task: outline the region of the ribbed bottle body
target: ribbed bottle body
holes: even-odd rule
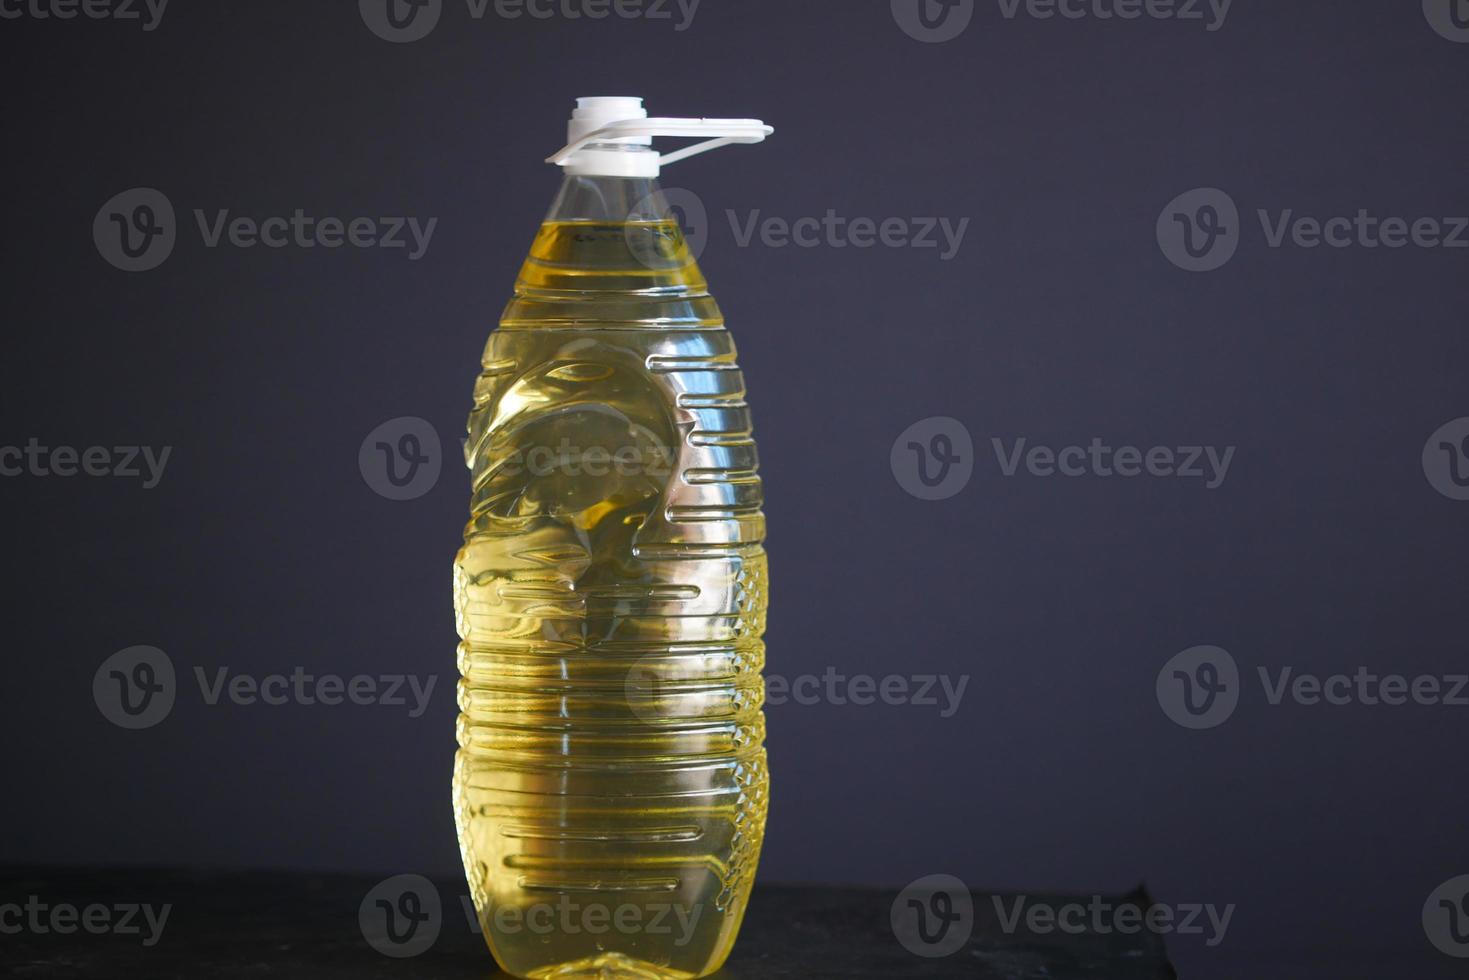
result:
[[[486,346],[465,452],[474,477],[471,519],[453,572],[461,680],[454,800],[461,850],[481,924],[502,967],[523,977],[695,977],[717,970],[735,940],[759,855],[768,795],[762,703],[767,572],[761,490],[748,406],[733,343],[676,224],[666,221],[549,221],[538,236],[507,312]]]

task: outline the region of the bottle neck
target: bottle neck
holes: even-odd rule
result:
[[[580,221],[616,224],[672,220],[673,216],[656,177],[627,177],[567,174],[545,220],[549,222],[565,222]]]

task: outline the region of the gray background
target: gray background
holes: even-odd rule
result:
[[[467,482],[452,458],[428,495],[397,503],[371,492],[357,469],[359,443],[384,420],[421,415],[455,451],[479,354],[558,179],[547,165],[575,95],[643,94],[656,115],[762,116],[779,129],[772,141],[678,164],[665,183],[698,191],[711,216],[703,265],[739,342],[761,443],[772,556],[771,672],[972,675],[957,715],[917,706],[785,705],[769,709],[773,802],[761,880],[903,884],[924,874],[955,874],[976,888],[1122,890],[1144,880],[1164,902],[1238,903],[1226,944],[1172,943],[1186,973],[1299,976],[1459,975],[1426,941],[1419,914],[1430,891],[1469,869],[1463,767],[1466,708],[1267,705],[1254,668],[1442,674],[1465,670],[1464,556],[1469,506],[1435,493],[1419,465],[1426,438],[1469,410],[1466,251],[1268,248],[1254,211],[1418,217],[1469,214],[1463,179],[1469,48],[1436,35],[1416,3],[1236,1],[1221,31],[1196,22],[1007,19],[988,1],[954,41],[923,45],[903,33],[886,2],[705,0],[688,31],[666,21],[475,20],[454,0],[425,40],[395,46],[370,34],[352,4],[171,4],[157,31],[107,21],[0,20],[0,61],[6,85],[4,444],[174,446],[163,482],[25,476],[0,480],[9,533],[6,790],[0,861],[445,873],[458,866],[448,794],[455,708],[449,569],[466,511]],[[397,251],[204,248],[191,209],[263,216],[301,209],[315,215],[437,215],[440,224],[422,261]],[[990,440],[1238,447],[1227,481],[1002,478]],[[256,673],[437,673],[440,683],[423,718],[388,707],[204,705],[193,666]],[[962,250],[737,247],[725,209],[740,215],[972,218]],[[1247,680],[1238,711],[1219,729],[1188,732],[1159,709],[1154,680],[1171,656],[1203,643],[1230,650]],[[138,185],[163,190],[179,213],[178,246],[157,270],[127,274],[101,260],[89,230],[104,200]],[[142,643],[165,649],[181,673],[177,705],[156,728],[124,732],[93,706],[92,673],[112,653]],[[1168,201],[1197,186],[1226,189],[1243,216],[1238,254],[1218,272],[1182,272],[1161,253],[1154,226]],[[974,478],[950,500],[921,501],[900,488],[888,464],[894,439],[916,421],[941,414],[961,420],[975,439]]]

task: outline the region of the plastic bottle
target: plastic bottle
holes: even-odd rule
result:
[[[757,120],[648,119],[638,98],[581,99],[569,126],[570,145],[550,160],[565,168],[564,184],[533,244],[500,325],[488,341],[475,391],[465,456],[474,476],[471,516],[453,573],[461,679],[454,799],[461,854],[482,929],[502,968],[520,977],[692,978],[717,971],[733,947],[750,891],[763,837],[768,791],[762,707],[767,572],[761,487],[743,380],[719,310],[656,182],[660,165],[731,142],[758,142],[772,131]],[[706,141],[662,157],[649,147],[653,136],[704,136]]]

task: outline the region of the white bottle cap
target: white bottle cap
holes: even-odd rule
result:
[[[568,145],[546,161],[562,166],[567,174],[585,176],[657,177],[662,166],[710,150],[735,143],[758,143],[774,132],[773,128],[756,119],[713,119],[649,118],[641,97],[580,97],[567,126]],[[659,154],[649,148],[654,136],[706,137],[703,141],[668,154]],[[617,148],[603,148],[600,144],[614,144]]]
[[[567,143],[573,143],[611,123],[636,119],[647,119],[642,97],[583,97],[577,99],[577,106],[567,124]],[[604,140],[600,142],[633,143],[639,145],[651,145],[651,136],[643,136]]]

